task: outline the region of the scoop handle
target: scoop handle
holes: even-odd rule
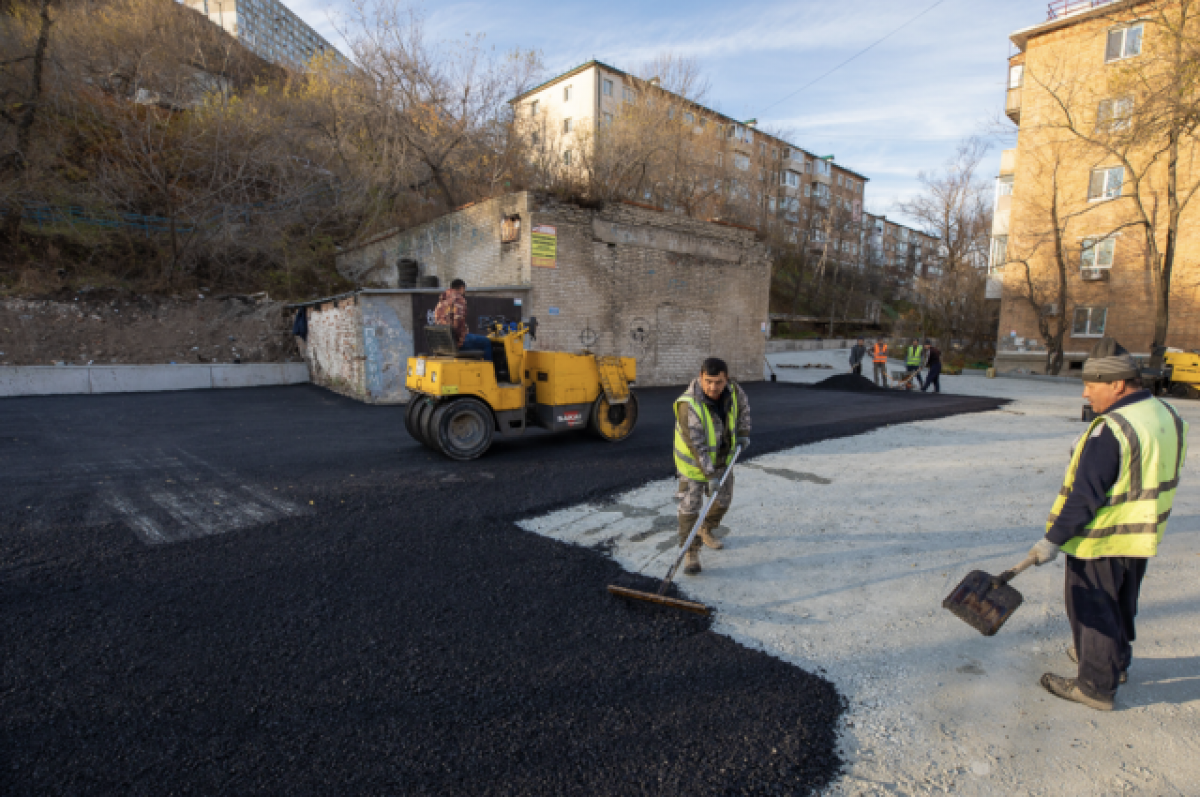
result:
[[[999,586],[1007,584],[1018,575],[1036,563],[1036,558],[1030,556],[1014,567],[1005,571],[993,580],[994,585]]]

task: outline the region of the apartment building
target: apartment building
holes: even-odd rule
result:
[[[185,0],[186,6],[201,13],[236,39],[244,46],[267,61],[289,67],[300,68],[317,58],[330,57],[340,63],[347,63],[345,57],[331,44],[279,0]]]
[[[1039,326],[1065,324],[1064,372],[1078,372],[1096,340],[1107,334],[1137,354],[1147,356],[1156,334],[1156,310],[1161,301],[1155,267],[1165,250],[1169,176],[1161,123],[1171,116],[1152,104],[1163,100],[1142,92],[1172,71],[1173,24],[1181,9],[1178,0],[1053,0],[1046,20],[1009,36],[1016,52],[1009,59],[1005,112],[1018,129],[1017,146],[1003,153],[996,191],[996,209],[991,246],[989,298],[999,293],[1001,308],[997,370],[1044,372],[1048,348]],[[1200,314],[1197,309],[1199,234],[1187,205],[1179,224],[1165,345],[1186,349],[1200,348]],[[1175,176],[1182,192],[1198,185],[1200,170],[1184,157]],[[1197,140],[1186,133],[1180,147],[1193,152]],[[1153,116],[1157,131],[1145,123]]]
[[[662,88],[657,79],[644,80],[595,59],[563,73],[510,100],[511,107],[534,145],[550,144],[565,168],[579,165],[584,148],[595,147],[598,132],[611,125],[632,106],[664,99],[670,104],[666,117],[688,129],[705,152],[705,178],[698,183],[698,192],[712,195],[711,200],[688,210],[694,214],[753,225],[778,228],[786,241],[828,251],[827,241],[834,243],[837,254],[856,259],[861,253],[860,236],[854,232],[862,224],[866,177],[835,162],[833,156],[818,156],[757,128],[756,120],[736,120],[710,108],[689,101]],[[679,201],[649,185],[631,199],[682,212]]]
[[[881,268],[898,290],[911,292],[915,290],[920,279],[938,277],[942,272],[939,263],[939,239],[916,229],[889,220],[886,216],[867,213],[864,220],[862,236],[863,246],[861,262],[864,268]]]

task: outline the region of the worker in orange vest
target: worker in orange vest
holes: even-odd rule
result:
[[[876,340],[872,349],[872,354],[874,366],[874,381],[877,386],[888,387],[888,381],[886,367],[888,356],[888,347],[883,338]]]

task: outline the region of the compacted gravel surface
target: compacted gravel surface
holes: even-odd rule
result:
[[[837,734],[844,701],[828,681],[714,633],[697,617],[626,604],[606,595],[605,584],[656,585],[622,570],[601,551],[566,545],[520,530],[512,520],[616,493],[670,474],[671,403],[679,389],[642,389],[640,426],[631,439],[615,446],[572,434],[498,442],[482,460],[456,464],[418,446],[403,432],[402,408],[365,406],[310,386],[229,391],[4,400],[0,402],[0,782],[1,794],[430,794],[465,795],[808,794],[838,777]],[[756,454],[897,423],[994,408],[992,399],[816,391],[792,384],[749,384]]]

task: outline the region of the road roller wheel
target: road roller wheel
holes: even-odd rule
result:
[[[616,442],[624,439],[630,435],[635,427],[638,419],[638,407],[636,395],[631,392],[627,403],[610,405],[603,391],[594,402],[589,420],[589,428],[596,436],[611,442]]]
[[[436,450],[436,446],[432,443],[428,435],[428,422],[435,408],[434,402],[426,397],[420,397],[413,420],[414,437],[424,445]]]
[[[419,405],[423,402],[423,397],[413,394],[406,406],[404,422],[406,431],[415,440],[422,442],[417,433],[414,423],[418,411]]]
[[[438,449],[451,458],[457,460],[469,460],[477,458],[487,451],[492,442],[495,422],[492,412],[483,402],[472,398],[465,398],[443,404],[435,410],[427,427],[430,438],[436,441]]]

